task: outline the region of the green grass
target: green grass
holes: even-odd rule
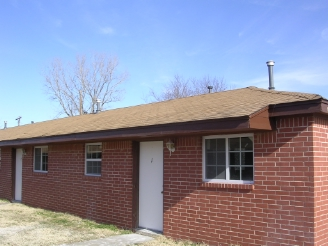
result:
[[[120,234],[128,234],[133,233],[129,230],[126,230],[120,229],[116,226],[115,225],[107,224],[97,223],[93,221],[89,220],[84,220],[82,221],[85,226],[91,229],[105,229],[110,230],[116,232],[120,232]]]
[[[40,210],[36,212],[36,214],[43,217],[46,221],[46,222],[61,226],[65,226],[68,227],[72,226],[76,224],[72,219],[68,219],[69,215],[63,213],[59,213],[46,210]]]
[[[84,219],[79,218],[66,213],[54,212],[47,210],[40,210],[36,212],[36,214],[45,218],[46,218],[47,223],[50,223],[55,224],[61,226],[68,226],[66,227],[76,226],[80,228],[93,229],[101,229],[110,230],[114,232],[118,232],[120,234],[127,234],[131,233],[131,231],[119,229],[117,226],[109,224],[104,224],[95,222],[95,221]]]

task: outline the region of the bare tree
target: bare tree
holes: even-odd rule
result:
[[[88,62],[85,56],[77,56],[75,65],[71,64],[64,66],[61,60],[57,59],[52,62],[45,74],[45,85],[50,98],[60,104],[61,109],[60,114],[65,114],[68,116],[72,116],[85,113],[94,113],[96,109],[97,99],[101,100],[101,106],[103,109],[107,107],[110,102],[120,101],[123,91],[120,86],[127,78],[127,73],[118,74],[117,68],[119,63],[117,58],[104,55],[97,54],[92,57],[91,62]]]
[[[186,97],[192,95],[192,91],[190,87],[189,81],[178,75],[175,75],[174,79],[169,82],[168,84],[164,85],[164,89],[162,93],[158,94],[152,89],[151,88],[149,93],[151,98],[152,97],[155,101],[162,101],[169,100],[177,98]]]
[[[211,92],[217,92],[226,90],[228,87],[224,79],[215,77],[205,76],[203,78],[199,79],[196,78],[186,79],[179,75],[175,75],[174,77],[168,84],[164,85],[164,89],[161,93],[157,93],[151,88],[149,92],[149,97],[155,101],[162,101],[191,96],[209,93],[208,85],[212,87]]]
[[[224,79],[224,78],[211,77],[207,75],[200,79],[192,79],[193,93],[193,95],[197,95],[209,93],[209,91],[208,87],[210,86],[212,87],[211,92],[217,92],[224,91],[228,89],[228,87]]]

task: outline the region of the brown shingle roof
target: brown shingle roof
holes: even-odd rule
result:
[[[320,95],[312,94],[277,91],[261,89],[254,87],[248,87],[246,88],[226,91],[160,102],[105,111],[99,113],[58,119],[10,128],[4,130],[0,130],[0,141],[41,137],[106,130],[110,130],[134,127],[186,122],[213,119],[220,119],[234,117],[248,116],[257,111],[269,105],[275,104],[313,100],[322,98]]]

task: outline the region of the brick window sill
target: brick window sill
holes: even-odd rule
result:
[[[207,182],[203,182],[198,186],[205,188],[213,188],[226,189],[230,189],[247,190],[254,190],[254,184],[240,184],[222,183],[215,183]]]
[[[48,174],[48,172],[47,172],[33,171],[33,175],[40,176],[44,175],[47,176]]]

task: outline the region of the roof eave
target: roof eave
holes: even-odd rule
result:
[[[272,105],[269,106],[269,117],[286,116],[294,115],[307,114],[314,114],[312,113],[327,114],[328,112],[328,101],[325,99],[320,98],[320,99],[311,100],[288,103],[284,103]]]
[[[205,120],[158,125],[109,130],[89,132],[43,137],[8,140],[0,141],[0,146],[17,146],[43,144],[66,142],[97,141],[124,139],[131,139],[135,140],[149,138],[161,137],[177,135],[202,135],[246,132],[262,130],[273,130],[272,118],[279,116],[286,116],[304,114],[312,114],[316,113],[328,115],[328,100],[320,98],[313,100],[288,103],[283,103],[274,105],[270,105],[248,116],[243,116],[234,118],[216,119]]]
[[[260,114],[255,117],[244,116],[235,118],[215,119],[197,121],[176,123],[148,126],[109,130],[89,132],[43,137],[9,140],[0,141],[0,146],[17,146],[43,144],[66,142],[97,141],[124,139],[130,139],[135,140],[149,138],[161,137],[179,135],[203,135],[212,134],[246,132],[256,130],[272,130],[268,126],[269,117],[263,120],[263,114]],[[260,121],[265,122],[264,126],[259,123]],[[268,116],[268,112],[266,109],[266,113]]]
[[[270,119],[269,114],[269,107],[267,106],[263,108],[254,113],[249,116],[249,120],[250,128],[256,130],[273,130],[274,128],[273,124],[274,125]]]

